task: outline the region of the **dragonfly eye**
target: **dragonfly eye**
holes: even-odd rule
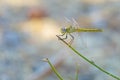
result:
[[[65,28],[61,28],[61,33],[65,33],[66,31],[66,29]]]

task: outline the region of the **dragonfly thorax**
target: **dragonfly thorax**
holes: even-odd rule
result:
[[[62,28],[61,29],[61,33],[72,33],[76,31],[76,28],[71,26],[68,27]]]

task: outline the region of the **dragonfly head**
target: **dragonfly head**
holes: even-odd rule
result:
[[[61,28],[61,33],[66,33],[66,28]]]

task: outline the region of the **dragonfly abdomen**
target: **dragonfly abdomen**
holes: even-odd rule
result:
[[[93,29],[87,28],[89,29],[85,28],[87,29],[83,28],[76,29],[77,32],[102,32],[102,29]]]

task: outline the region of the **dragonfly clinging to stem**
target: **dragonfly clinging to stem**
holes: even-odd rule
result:
[[[61,33],[63,34],[60,35],[56,35],[60,37],[60,36],[64,36],[65,34],[65,37],[63,39],[62,37],[60,38],[64,40],[67,39],[68,35],[72,38],[71,39],[69,43],[70,44],[73,42],[74,38],[74,36],[70,33],[79,32],[102,32],[103,30],[102,29],[92,28],[80,28],[74,27],[71,25],[67,26],[69,27],[61,28]]]

